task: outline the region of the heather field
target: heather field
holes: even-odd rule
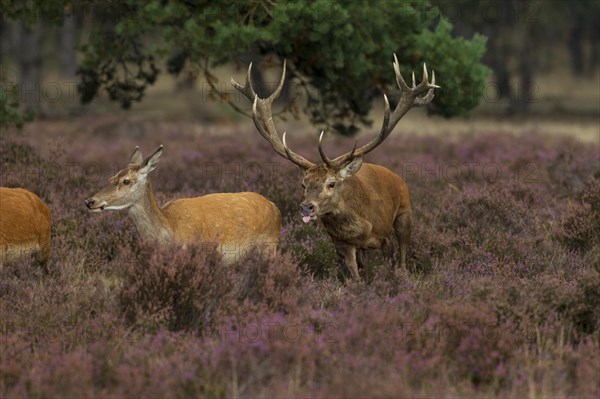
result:
[[[367,161],[386,166],[406,178],[412,195],[414,228],[407,273],[395,273],[377,252],[370,255],[363,282],[353,282],[341,266],[330,239],[317,224],[303,224],[297,209],[301,198],[300,171],[277,155],[255,131],[249,119],[240,124],[128,121],[84,115],[74,124],[58,121],[34,122],[20,132],[5,132],[0,141],[1,186],[22,186],[34,191],[52,208],[52,256],[45,273],[30,258],[8,264],[0,271],[0,397],[134,397],[269,398],[325,397],[329,398],[414,397],[592,398],[600,396],[600,153],[597,141],[579,141],[568,133],[547,135],[541,128],[516,134],[491,128],[471,133],[447,133],[441,123],[435,133],[417,134],[397,129],[383,145],[367,156]],[[252,254],[227,267],[198,249],[162,249],[138,239],[135,228],[124,212],[88,213],[83,202],[123,165],[136,144],[147,156],[164,143],[165,152],[151,179],[159,202],[214,192],[257,191],[277,204],[285,221],[277,256],[267,260]],[[316,137],[290,128],[288,143],[297,152],[316,161]],[[353,140],[329,136],[325,146],[331,156],[350,149]],[[359,137],[362,144],[375,134],[374,130]]]

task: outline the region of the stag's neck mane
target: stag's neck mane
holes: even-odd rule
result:
[[[166,217],[155,199],[150,181],[146,181],[146,193],[140,200],[130,207],[128,212],[140,235],[144,239],[153,239],[165,243],[171,241],[174,237],[173,231],[169,225]]]
[[[350,242],[365,236],[371,229],[371,223],[357,215],[349,212],[344,212],[340,213],[329,213],[320,217],[321,221],[327,233],[335,239]]]
[[[322,223],[327,232],[333,237],[345,241],[351,241],[370,233],[372,224],[363,217],[362,212],[363,208],[370,206],[364,202],[365,197],[357,193],[365,189],[357,176],[353,176],[344,182],[345,188],[341,194],[342,200],[338,204],[334,212],[326,213],[320,217]]]

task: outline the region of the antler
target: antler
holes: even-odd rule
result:
[[[286,65],[286,61],[284,60],[282,73],[280,81],[274,92],[268,97],[264,99],[259,98],[253,89],[252,84],[251,75],[252,63],[249,65],[244,86],[240,85],[232,78],[231,82],[233,86],[253,103],[252,113],[255,126],[259,132],[272,146],[278,154],[303,168],[308,169],[314,166],[314,164],[301,156],[291,151],[287,146],[285,142],[285,131],[283,134],[283,141],[280,139],[273,121],[272,112],[271,108],[274,101],[279,95],[283,87],[285,77]]]
[[[429,84],[426,64],[423,65],[423,77],[421,83],[416,86],[414,70],[412,76],[412,87],[408,86],[402,76],[399,67],[399,63],[395,53],[393,66],[397,84],[401,91],[401,96],[394,111],[390,115],[390,109],[388,97],[384,94],[384,116],[381,130],[377,137],[365,145],[357,149],[357,140],[355,144],[353,150],[332,160],[325,155],[322,146],[324,131],[320,135],[318,147],[321,158],[327,166],[333,169],[339,169],[353,158],[363,156],[377,147],[386,139],[402,117],[407,113],[410,108],[423,106],[429,104],[434,97],[434,88],[441,88],[435,84],[435,72],[432,70],[432,82]],[[279,84],[273,93],[267,98],[263,99],[259,98],[252,88],[251,74],[252,62],[249,66],[244,86],[240,85],[232,78],[231,83],[237,90],[253,102],[253,120],[258,131],[272,146],[279,155],[306,169],[313,167],[313,163],[293,152],[287,147],[285,139],[286,132],[283,133],[283,141],[280,139],[273,121],[271,106],[274,101],[279,95],[283,87],[287,62],[284,59],[283,70]]]
[[[432,70],[432,82],[429,83],[427,69],[425,63],[423,66],[423,77],[420,84],[416,86],[414,70],[412,76],[413,83],[411,88],[407,85],[400,72],[398,59],[394,53],[394,61],[393,65],[398,86],[401,91],[401,96],[396,107],[391,115],[388,97],[384,93],[384,109],[385,111],[382,126],[380,132],[376,138],[362,147],[356,149],[356,142],[353,150],[332,160],[327,159],[321,149],[321,145],[322,133],[319,142],[319,150],[323,159],[327,165],[338,169],[355,157],[362,156],[373,150],[386,139],[399,121],[413,106],[419,107],[429,104],[434,97],[434,88],[441,88],[435,84],[435,72]]]

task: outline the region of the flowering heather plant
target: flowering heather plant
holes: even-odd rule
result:
[[[197,126],[168,122],[127,124],[90,117],[76,133],[65,133],[48,121],[26,129],[19,137],[5,136],[0,141],[0,185],[26,187],[40,196],[52,209],[52,253],[46,274],[29,257],[5,264],[0,274],[0,397],[354,397],[596,397],[600,395],[600,243],[600,171],[597,148],[565,137],[489,132],[454,137],[393,135],[366,160],[384,165],[406,178],[411,191],[414,229],[406,273],[397,274],[378,252],[369,255],[364,283],[349,280],[330,240],[319,226],[301,224],[298,207],[301,194],[299,170],[284,163],[249,127],[230,132],[226,126],[217,134]],[[284,223],[277,255],[265,258],[253,252],[226,267],[206,247],[162,248],[141,239],[125,213],[89,214],[83,201],[107,182],[134,147],[153,148],[165,143],[165,156],[151,181],[158,201],[225,191],[256,191],[278,204]],[[292,138],[294,150],[316,160],[316,137],[304,140]],[[347,149],[348,139],[331,137],[330,145]],[[64,136],[63,144],[49,144],[59,130]]]
[[[558,238],[570,249],[584,253],[594,251],[598,251],[597,247],[600,246],[600,179],[590,179],[580,196],[580,200],[571,206],[566,216],[562,221],[558,234]]]
[[[229,269],[221,267],[219,257],[213,253],[207,253],[194,246],[187,250],[171,247],[157,249],[155,243],[141,243],[139,250],[128,254],[123,258],[129,260],[125,270],[123,286],[120,295],[120,300],[123,311],[129,321],[135,325],[147,328],[168,328],[172,330],[202,328],[205,323],[210,323],[218,310],[220,302],[231,289],[231,280],[228,275]]]

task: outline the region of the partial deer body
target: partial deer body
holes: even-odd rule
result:
[[[133,153],[127,167],[111,178],[107,187],[86,201],[87,207],[92,211],[127,209],[130,216],[142,238],[155,240],[163,244],[177,244],[185,246],[189,244],[203,245],[208,249],[217,248],[226,263],[231,263],[251,248],[273,252],[278,242],[281,223],[280,212],[274,204],[262,196],[253,192],[211,194],[194,198],[186,198],[173,200],[160,207],[155,199],[150,182],[147,176],[157,166],[162,150],[162,146],[144,162],[138,147]]]
[[[49,209],[38,196],[28,190],[17,188],[0,188],[0,269],[4,261],[9,261],[34,252],[39,263],[45,264],[50,256],[51,224],[51,215]]]
[[[290,150],[286,143],[286,133],[280,138],[273,121],[271,106],[283,87],[286,64],[284,60],[282,77],[276,90],[267,99],[260,99],[252,88],[250,63],[244,86],[232,80],[234,87],[253,102],[253,120],[258,131],[273,147],[278,154],[301,167],[306,172],[303,178],[304,198],[300,206],[304,223],[318,219],[332,239],[339,254],[355,279],[359,279],[358,266],[364,266],[364,251],[371,249],[382,249],[387,257],[391,257],[394,251],[391,245],[392,233],[396,236],[399,246],[401,268],[406,268],[406,256],[410,239],[411,221],[410,199],[408,187],[401,177],[383,166],[363,162],[364,155],[373,150],[385,140],[405,113],[413,106],[424,106],[434,98],[433,89],[440,87],[435,85],[435,72],[430,83],[425,65],[422,82],[417,86],[413,75],[412,89],[407,85],[400,73],[398,61],[394,54],[394,68],[397,83],[402,92],[396,108],[391,114],[388,100],[384,94],[385,115],[379,135],[369,143],[357,149],[355,145],[352,151],[332,160],[325,155],[322,147],[323,131],[319,139],[318,147],[323,163],[315,164]]]

